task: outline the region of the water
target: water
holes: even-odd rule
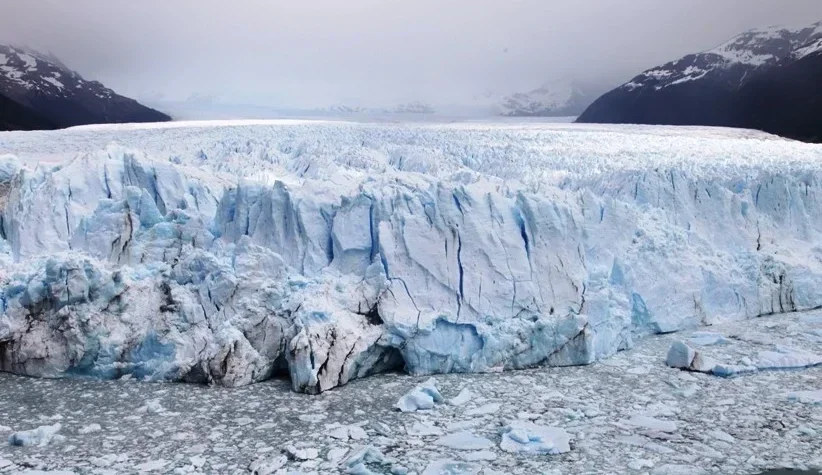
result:
[[[668,473],[704,470],[720,474],[761,473],[764,468],[801,464],[808,467],[822,467],[822,412],[819,407],[788,401],[785,392],[818,388],[822,377],[822,366],[800,371],[763,372],[731,379],[683,372],[665,367],[663,360],[672,340],[682,335],[664,335],[643,339],[635,349],[619,354],[605,362],[586,367],[548,368],[492,374],[436,376],[437,385],[447,399],[468,388],[474,394],[464,406],[440,404],[432,411],[404,415],[393,408],[399,397],[425,379],[399,374],[377,375],[316,396],[293,393],[287,380],[277,380],[235,389],[184,384],[71,379],[43,380],[0,373],[0,424],[19,431],[60,423],[65,441],[44,447],[12,447],[0,444],[0,474],[26,469],[67,470],[84,474],[107,470],[121,474],[154,467],[155,473],[198,470],[207,473],[246,473],[254,460],[278,460],[286,447],[317,450],[308,460],[289,459],[285,468],[306,473],[341,473],[339,460],[366,444],[375,447],[397,464],[420,473],[433,461],[444,458],[459,460],[479,456],[476,452],[456,450],[435,444],[441,435],[466,430],[493,443],[484,460],[471,462],[479,473],[529,474],[536,473],[649,473],[666,465],[677,466]],[[566,429],[572,436],[572,452],[555,456],[512,454],[500,450],[500,432],[510,421],[519,419]],[[714,326],[712,330],[728,335],[769,335],[783,340],[785,329],[797,324],[787,315]],[[625,424],[637,413],[676,424],[675,432],[661,433]],[[340,426],[360,426],[364,439],[340,436]],[[470,413],[481,406],[494,408],[482,414]],[[85,433],[91,424],[99,424],[102,430]],[[819,472],[763,472],[790,475]],[[1,441],[10,433],[0,426]]]

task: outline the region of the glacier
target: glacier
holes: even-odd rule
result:
[[[632,347],[638,337],[729,321],[822,307],[822,192],[822,148],[751,131],[708,128],[525,123],[385,124],[307,121],[227,121],[223,122],[88,126],[57,131],[0,133],[0,370],[41,377],[141,378],[240,386],[287,374],[295,391],[317,393],[375,373],[400,369],[416,376],[453,372],[489,372],[546,365],[585,365]]]

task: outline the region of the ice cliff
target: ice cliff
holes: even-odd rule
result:
[[[376,372],[402,368],[413,374],[496,371],[534,366],[587,364],[631,347],[637,336],[822,306],[822,148],[746,131],[619,126],[545,125],[390,125],[285,122],[235,123],[89,127],[50,132],[0,134],[0,186],[0,370],[43,377],[80,376],[115,378],[128,374],[141,378],[243,385],[288,373],[295,390],[316,393]]]

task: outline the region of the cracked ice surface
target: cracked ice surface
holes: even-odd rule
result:
[[[395,410],[396,399],[427,380],[391,373],[363,379],[314,397],[292,392],[285,380],[273,380],[244,388],[79,379],[43,380],[0,374],[0,438],[17,431],[58,424],[65,439],[43,447],[0,445],[0,473],[15,473],[28,469],[84,474],[135,473],[253,473],[282,474],[391,473],[442,474],[446,468],[457,474],[690,474],[747,475],[778,467],[822,469],[822,408],[816,399],[822,386],[822,366],[794,371],[764,371],[728,378],[681,371],[664,365],[668,346],[681,335],[661,335],[645,338],[633,349],[587,367],[540,368],[516,372],[436,376],[437,387],[447,401],[467,390],[474,396],[460,405],[441,403],[428,410],[406,413]],[[765,335],[774,340],[792,340],[799,349],[818,351],[820,342],[797,336],[822,326],[801,321],[810,314],[791,314],[716,325],[711,329],[730,339],[722,350],[730,354],[756,353],[759,342],[732,339],[733,334]],[[475,411],[492,403],[497,411]],[[523,429],[511,441],[511,428]]]
[[[634,345],[638,336],[821,306],[822,274],[822,148],[753,132],[722,129],[538,124],[366,124],[284,121],[280,122],[97,126],[48,132],[0,133],[0,168],[0,369],[21,374],[190,381],[240,386],[288,373],[294,390],[317,393],[375,373],[402,367],[412,375],[588,364]]]

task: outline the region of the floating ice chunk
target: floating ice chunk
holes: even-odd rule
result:
[[[83,427],[78,430],[78,434],[85,435],[97,432],[101,432],[102,428],[99,424],[93,423]]]
[[[363,440],[369,437],[366,432],[363,428],[355,425],[351,425],[353,426],[349,426],[349,435],[350,439],[355,440]]]
[[[708,346],[712,345],[725,344],[729,342],[727,338],[720,334],[715,332],[701,331],[697,331],[692,334],[688,341],[688,343],[698,346]]]
[[[1,458],[0,459],[0,470],[2,470],[12,466],[13,464],[13,462],[7,459]]]
[[[154,399],[149,401],[143,406],[142,406],[135,411],[138,414],[159,414],[165,412],[165,408],[160,404],[160,399]]]
[[[349,436],[348,428],[344,426],[340,426],[342,427],[337,427],[328,431],[326,434],[331,437],[335,439],[348,440]]]
[[[99,457],[95,457],[90,459],[91,464],[97,467],[104,468],[112,466],[113,464],[117,462],[117,455],[113,454],[109,454]]]
[[[634,446],[641,447],[650,451],[661,454],[672,454],[676,452],[673,449],[654,442],[645,437],[637,435],[632,435],[628,436],[617,436],[616,440],[619,442]]]
[[[472,409],[466,411],[465,414],[468,416],[475,416],[493,414],[500,410],[501,404],[497,403],[491,403]]]
[[[560,454],[570,451],[570,435],[562,428],[543,426],[527,422],[517,421],[506,427],[499,447],[504,451],[514,453],[527,453]]]
[[[681,341],[676,341],[670,346],[665,363],[670,367],[684,369],[690,369],[691,363],[693,362],[696,352],[688,345]]]
[[[780,345],[776,345],[773,351],[763,351],[759,353],[756,363],[757,368],[761,370],[770,369],[790,369],[814,366],[822,364],[822,356],[817,355],[806,351],[787,347]]]
[[[200,455],[196,455],[189,458],[190,464],[196,468],[200,468],[204,466],[206,462],[206,458]]]
[[[326,458],[329,462],[336,463],[343,459],[347,453],[348,453],[349,449],[341,447],[333,448],[328,451]]]
[[[159,459],[160,460],[155,460],[136,465],[134,469],[139,472],[144,472],[155,471],[163,469],[169,462],[165,460]]]
[[[287,461],[287,457],[284,455],[279,455],[272,458],[264,457],[258,458],[249,465],[249,470],[252,475],[270,475],[286,465]]]
[[[666,359],[666,364],[671,367],[721,376],[730,376],[744,372],[755,371],[755,368],[738,365],[728,365],[719,363],[701,352],[696,351],[682,341],[675,341],[669,349]]]
[[[402,412],[414,412],[418,410],[423,410],[432,409],[436,403],[442,402],[443,399],[436,386],[436,381],[432,378],[419,385],[400,398],[395,407]]]
[[[666,464],[657,467],[651,471],[651,475],[701,475],[707,472],[690,465],[682,465]]]
[[[801,315],[798,319],[800,323],[814,325],[822,325],[822,314],[815,314],[813,315]]]
[[[653,461],[648,459],[637,459],[629,462],[628,467],[634,470],[639,471],[645,468],[651,468],[655,465]]]
[[[476,475],[480,473],[480,469],[472,464],[451,459],[441,459],[430,462],[421,475]]]
[[[464,460],[469,462],[478,461],[492,461],[497,459],[497,454],[492,451],[488,450],[479,450],[465,453],[461,456]]]
[[[804,391],[800,391],[788,393],[787,397],[789,400],[798,402],[806,404],[817,405],[822,405],[822,390],[808,390]]]
[[[476,396],[472,391],[466,388],[463,388],[458,395],[448,401],[448,403],[454,406],[460,406],[468,402]]]
[[[375,474],[372,469],[379,470],[376,473],[383,473],[391,467],[392,461],[386,458],[381,451],[371,445],[361,447],[355,451],[341,463],[344,473],[352,475],[370,475]]]
[[[733,444],[737,442],[735,438],[726,432],[719,430],[712,430],[708,431],[708,435],[718,440]]]
[[[318,423],[325,419],[328,415],[321,413],[315,414],[303,414],[298,416],[298,420],[305,422]]]
[[[349,425],[345,426],[332,427],[327,433],[330,437],[341,440],[347,441],[349,438],[353,440],[362,440],[367,438],[368,436],[364,429],[355,425]]]
[[[15,432],[9,436],[8,441],[9,445],[16,446],[45,446],[52,442],[61,442],[64,438],[58,434],[62,427],[60,423],[49,426],[41,426],[35,429],[24,431]]]
[[[677,429],[676,423],[672,421],[667,421],[640,415],[636,415],[629,419],[619,421],[623,424],[635,427],[648,429],[653,431],[668,432],[675,432]]]
[[[696,352],[695,356],[691,364],[690,369],[694,371],[705,373],[711,373],[715,370],[718,365],[716,361],[700,352]]]
[[[298,448],[294,446],[289,446],[285,448],[285,450],[289,457],[296,460],[303,461],[316,459],[319,455],[318,449],[312,447],[304,448]]]
[[[415,422],[412,426],[406,429],[407,434],[411,436],[435,436],[442,435],[442,430],[432,425],[419,422]]]
[[[486,438],[475,435],[468,431],[461,431],[455,433],[449,434],[438,439],[433,443],[436,445],[442,446],[458,450],[479,450],[491,448],[494,444]]]

